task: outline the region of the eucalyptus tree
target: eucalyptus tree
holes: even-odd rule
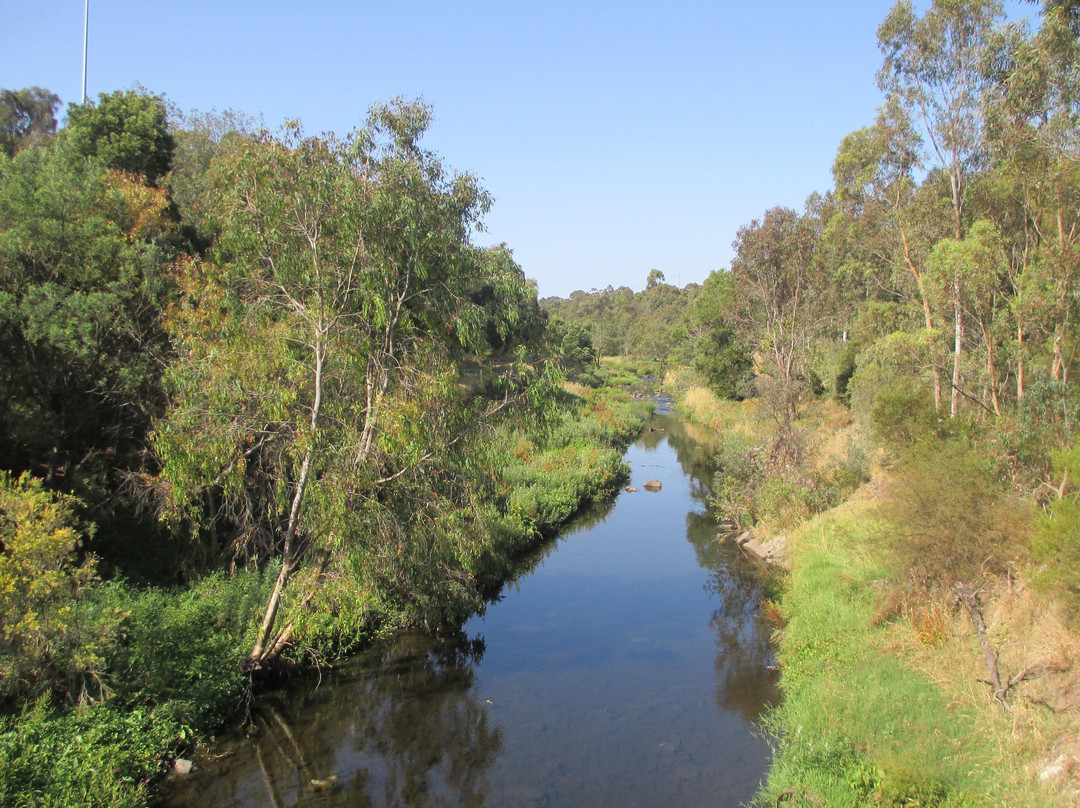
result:
[[[406,535],[393,516],[403,505],[389,490],[391,484],[440,476],[433,466],[494,413],[528,396],[513,363],[505,367],[502,398],[469,401],[459,385],[455,356],[464,348],[482,349],[486,313],[470,294],[485,271],[495,286],[523,281],[504,260],[480,260],[468,237],[490,202],[473,177],[450,173],[418,144],[431,115],[422,103],[397,103],[373,108],[366,126],[346,139],[305,137],[295,124],[279,138],[266,134],[236,141],[214,160],[219,233],[215,264],[189,260],[179,270],[184,295],[167,319],[179,353],[168,375],[172,406],[152,436],[164,468],[157,484],[169,519],[193,536],[205,536],[210,552],[227,552],[246,564],[278,564],[276,582],[250,655],[252,666],[262,666],[286,648],[312,600],[332,590],[357,595],[364,584],[354,581],[357,556],[396,554],[390,544]],[[415,510],[440,514],[438,497],[428,494]]]
[[[60,103],[59,97],[46,89],[37,86],[16,90],[0,90],[0,150],[11,157],[19,150],[32,143],[39,143],[47,136],[55,133],[57,126],[56,111]]]
[[[895,5],[877,32],[885,62],[878,74],[878,84],[888,97],[897,99],[909,113],[920,121],[936,165],[948,180],[954,240],[960,241],[964,238],[966,209],[972,177],[985,163],[982,103],[989,81],[986,69],[988,44],[995,26],[1003,14],[999,0],[935,0],[923,16],[917,17],[910,2],[903,0]],[[959,414],[962,354],[964,349],[964,330],[961,279],[958,273],[953,282],[953,310],[954,332],[951,415]]]
[[[1023,369],[1025,333],[1045,329],[1052,352],[1051,376],[1057,383],[1067,380],[1068,371],[1066,343],[1076,316],[1078,284],[1080,280],[1080,83],[1077,79],[1080,48],[1068,10],[1048,3],[1042,24],[1034,35],[1023,25],[1010,26],[999,34],[998,45],[1002,55],[994,64],[994,84],[985,104],[993,138],[997,190],[1018,209],[1012,234],[1013,279],[1017,333],[1018,366]],[[1022,369],[1018,381],[1018,397],[1023,397]]]
[[[734,243],[736,255],[732,262],[732,319],[740,336],[767,358],[772,384],[764,399],[773,411],[780,428],[774,454],[788,452],[795,445],[789,440],[799,401],[804,392],[809,375],[810,344],[823,316],[820,291],[824,286],[815,258],[818,236],[808,218],[786,208],[773,208],[766,212],[763,218],[741,228]]]
[[[1003,312],[1002,284],[1007,274],[1007,260],[997,228],[987,220],[979,220],[972,225],[964,240],[943,239],[936,244],[927,264],[927,284],[946,305],[951,305],[956,278],[960,279],[959,286],[962,291],[961,304],[964,308],[966,320],[977,323],[983,356],[982,384],[990,403],[986,403],[967,389],[959,390],[962,394],[997,415],[1002,413],[999,394],[1000,380],[996,348],[998,340],[997,325]]]
[[[880,109],[874,125],[853,132],[842,140],[833,167],[833,174],[840,211],[846,222],[845,241],[854,248],[856,260],[872,267],[888,266],[890,276],[898,272],[910,278],[914,285],[926,332],[935,406],[940,411],[942,399],[941,369],[935,355],[935,319],[924,279],[924,263],[938,233],[932,218],[924,215],[916,199],[918,184],[916,174],[922,167],[924,158],[921,137],[913,126],[908,113],[896,97],[891,97]],[[907,296],[903,283],[884,277],[878,284],[888,284],[887,293]],[[835,236],[838,228],[835,224],[830,229]]]

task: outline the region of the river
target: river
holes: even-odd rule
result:
[[[171,808],[212,808],[270,806],[590,806],[738,806],[754,796],[771,755],[756,725],[776,694],[768,627],[758,613],[764,587],[759,571],[730,545],[715,542],[716,526],[706,509],[709,461],[674,414],[660,413],[626,454],[636,492],[622,492],[613,503],[582,516],[566,533],[543,548],[494,603],[450,638],[407,636],[357,657],[339,670],[260,696],[253,708],[258,732],[224,738],[196,762],[198,771],[169,783],[162,805]],[[660,492],[646,492],[644,482],[656,478],[663,484]]]

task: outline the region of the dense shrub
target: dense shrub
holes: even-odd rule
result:
[[[961,440],[926,440],[912,451],[895,471],[888,501],[883,512],[892,526],[889,532],[891,547],[897,558],[900,577],[914,585],[916,593],[946,594],[957,583],[978,583],[985,574],[1005,572],[1020,555],[1031,525],[1030,514],[995,475],[988,460]]]
[[[732,430],[724,434],[719,441],[716,461],[718,469],[714,476],[712,503],[722,520],[741,530],[767,520],[775,528],[788,529],[811,516],[838,505],[869,478],[869,461],[865,453],[856,446],[849,446],[846,456],[835,458],[817,469],[798,467],[780,469],[770,462],[764,445],[753,446],[754,441]]]
[[[1060,599],[1069,606],[1073,620],[1080,620],[1080,540],[1080,494],[1076,487],[1076,481],[1080,480],[1080,442],[1075,441],[1069,449],[1055,453],[1054,469],[1060,495],[1038,519],[1032,543],[1033,555],[1042,567],[1037,582],[1065,596]]]
[[[97,580],[94,558],[77,559],[77,553],[87,532],[77,527],[74,498],[45,490],[41,482],[25,474],[18,478],[0,470],[0,697],[9,698],[55,693],[73,701],[102,697],[105,689],[100,679],[106,651],[118,621],[118,612],[100,609],[88,596]]]
[[[147,804],[146,784],[162,771],[169,756],[186,742],[186,730],[172,717],[144,708],[120,709],[108,704],[99,704],[64,713],[55,712],[41,699],[15,717],[0,717],[0,805],[13,808],[89,808],[98,806],[112,808],[139,808]]]
[[[247,685],[244,663],[276,571],[273,567],[264,573],[241,571],[231,577],[216,572],[188,588],[171,591],[156,588],[144,591],[115,587],[115,598],[126,615],[122,625],[121,640],[110,662],[111,673],[116,679],[116,701],[131,707],[147,705],[171,711],[196,728],[209,731],[234,712],[241,701]]]

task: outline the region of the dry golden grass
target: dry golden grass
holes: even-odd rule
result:
[[[829,465],[842,461],[847,458],[851,450],[860,440],[860,435],[854,423],[849,409],[831,399],[813,403],[811,412],[804,416],[804,434],[808,435],[808,456],[815,470],[820,470]]]
[[[1080,806],[1080,636],[1067,625],[1060,608],[1026,587],[1021,579],[1007,577],[990,582],[981,596],[990,639],[998,652],[998,663],[1003,684],[1026,673],[1010,690],[1006,706],[994,699],[982,650],[969,617],[962,610],[935,603],[908,605],[883,639],[882,651],[894,655],[913,670],[923,674],[948,696],[952,704],[973,716],[976,731],[992,741],[994,760],[985,761],[1018,789],[1040,789],[1052,805]],[[1060,777],[1040,785],[1040,775],[1056,763],[1063,769]]]
[[[689,387],[680,399],[680,406],[683,412],[694,425],[712,432],[735,429],[747,434],[759,434],[765,425],[758,423],[758,403],[751,399],[739,402],[721,399],[704,387]]]

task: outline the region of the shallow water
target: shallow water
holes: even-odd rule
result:
[[[256,709],[260,733],[223,739],[188,777],[171,782],[162,805],[207,808],[230,806],[681,806],[736,806],[752,798],[769,762],[769,749],[754,726],[776,695],[768,628],[757,613],[763,586],[756,567],[715,541],[716,525],[705,510],[708,460],[671,415],[659,415],[627,455],[637,493],[622,492],[613,505],[584,516],[577,526],[539,553],[532,569],[504,588],[501,598],[450,638],[407,637],[363,655],[332,675],[260,697]],[[664,484],[658,494],[645,491],[643,483],[655,478]]]

